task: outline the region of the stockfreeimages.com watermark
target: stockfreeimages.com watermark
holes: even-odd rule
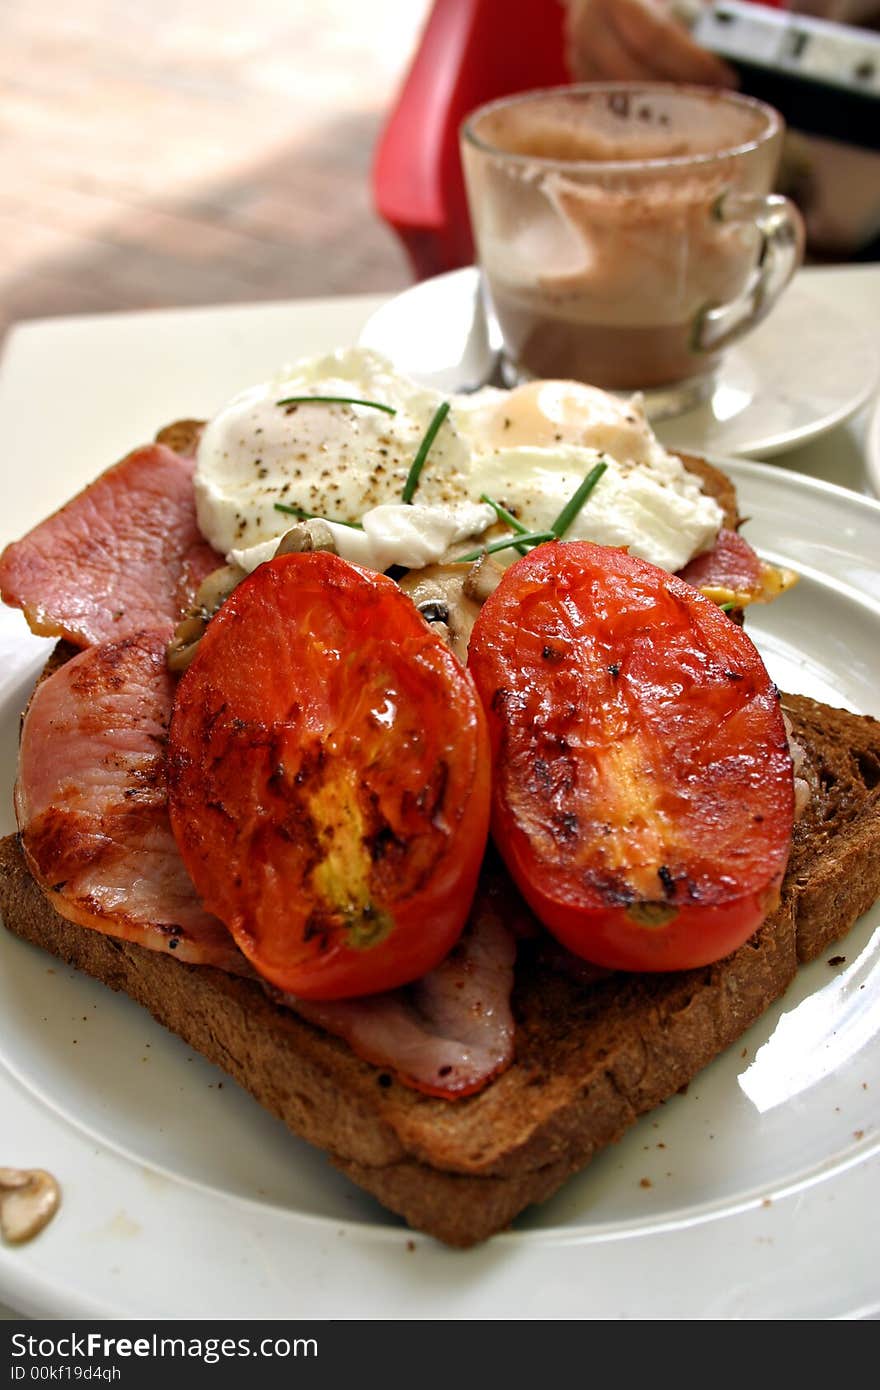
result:
[[[12,1334],[10,1350],[13,1363],[10,1368],[12,1381],[118,1379],[121,1373],[116,1361],[133,1359],[142,1360],[171,1359],[199,1361],[208,1366],[236,1358],[271,1359],[318,1356],[318,1343],[316,1338],[266,1337],[262,1338],[170,1337],[157,1334],[135,1337],[110,1337],[98,1332],[69,1333],[58,1337],[42,1337],[21,1333]]]

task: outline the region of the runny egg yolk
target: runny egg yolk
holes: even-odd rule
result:
[[[643,462],[666,453],[659,444],[638,404],[631,405],[597,388],[575,382],[535,380],[505,392],[475,393],[469,409],[466,399],[459,407],[460,418],[472,422],[466,433],[479,429],[482,446],[506,449],[522,446],[550,448],[562,443],[604,451],[614,458]]]

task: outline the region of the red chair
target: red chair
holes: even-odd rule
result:
[[[472,263],[474,256],[458,147],[458,129],[463,118],[483,102],[529,88],[556,85],[570,80],[563,59],[563,8],[556,0],[436,0],[415,57],[380,139],[372,170],[373,199],[378,213],[400,236],[417,279]]]

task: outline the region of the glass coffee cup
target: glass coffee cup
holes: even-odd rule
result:
[[[649,416],[657,420],[683,411],[709,395],[724,349],[759,324],[803,260],[804,232],[800,215],[789,199],[771,193],[785,128],[779,112],[759,101],[732,92],[664,84],[584,84],[536,91],[490,103],[474,112],[462,127],[461,148],[470,210],[489,316],[500,337],[503,375],[509,384],[535,377],[575,378],[617,392],[643,391]]]

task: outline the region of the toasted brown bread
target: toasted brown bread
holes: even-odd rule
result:
[[[205,967],[195,967],[74,925],[56,914],[28,874],[16,837],[0,842],[0,910],[9,929],[137,1000],[167,1027],[228,1072],[295,1132],[325,1150],[338,1168],[411,1224],[453,1245],[468,1246],[505,1227],[525,1206],[544,1199],[645,1112],[673,1094],[744,1031],[788,986],[800,960],[810,960],[836,938],[880,895],[880,723],[800,697],[784,697],[784,705],[806,753],[815,795],[797,828],[780,906],[750,941],[726,960],[700,970],[662,976],[608,974],[583,984],[554,968],[532,947],[522,949],[515,990],[516,1054],[512,1067],[477,1095],[453,1103],[415,1093],[353,1054],[346,1044],[271,1003],[258,985]]]
[[[204,421],[193,419],[183,419],[174,422],[164,427],[156,434],[155,439],[157,443],[162,444],[183,455],[188,455],[194,453],[198,443],[201,432],[204,427]]]
[[[707,461],[699,457],[687,454],[680,454],[679,456],[686,470],[700,479],[701,489],[706,495],[713,497],[723,512],[723,525],[729,529],[735,529],[742,520],[739,515],[735,487],[730,478],[723,472]]]

